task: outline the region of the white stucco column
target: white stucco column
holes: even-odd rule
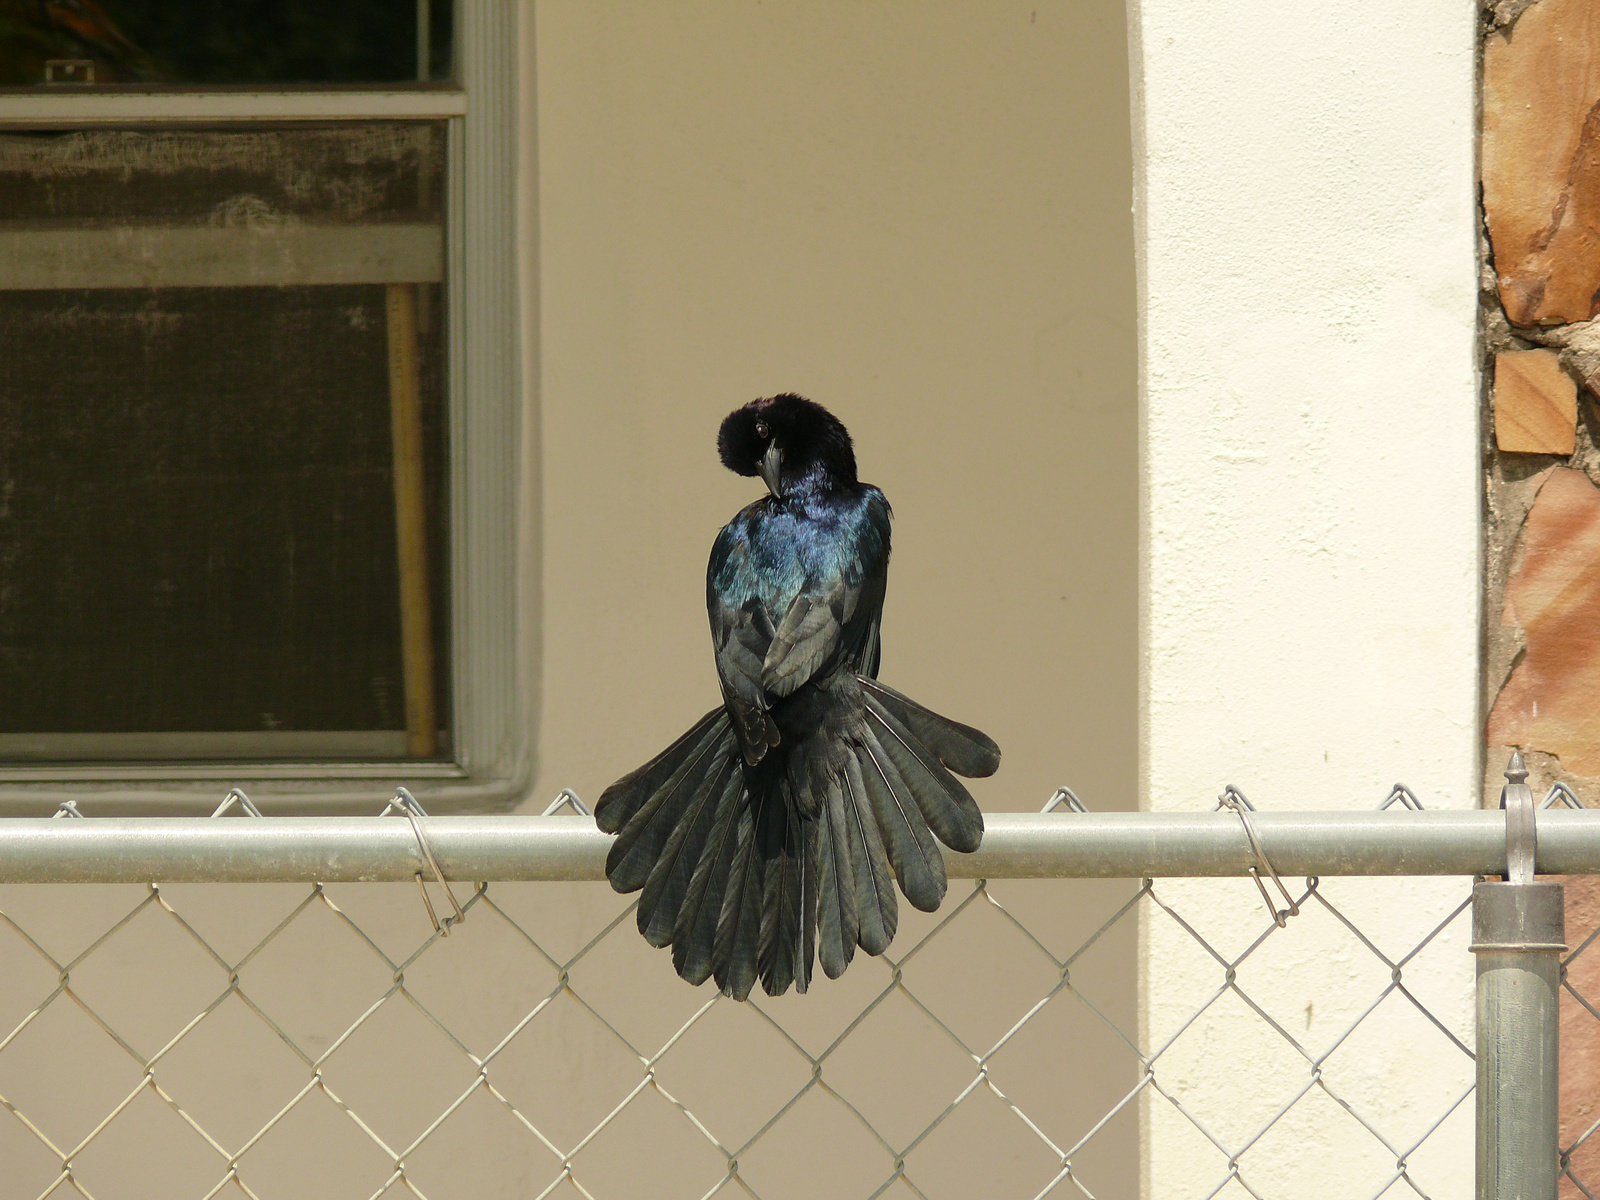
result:
[[[1158,810],[1210,808],[1230,781],[1262,808],[1372,807],[1400,780],[1431,806],[1470,806],[1477,800],[1480,467],[1475,337],[1474,5],[1438,0],[1352,10],[1338,5],[1137,0],[1131,7],[1142,320],[1144,804]],[[1233,1151],[1309,1080],[1309,1066],[1240,999],[1226,995],[1162,1057],[1158,1077]],[[1325,911],[1309,910],[1240,967],[1238,982],[1289,1032],[1319,1054],[1389,981],[1389,972]],[[1471,1064],[1413,1008],[1392,995],[1327,1063],[1324,1076],[1400,1148],[1446,1106]],[[1395,1158],[1316,1088],[1241,1159],[1241,1170],[1266,1196],[1370,1196]],[[1223,982],[1223,972],[1176,923],[1152,909],[1141,944],[1142,1036],[1158,1046]],[[1461,881],[1327,882],[1326,890],[1386,954],[1401,955],[1466,891]],[[1227,1159],[1160,1095],[1145,1094],[1144,1194],[1164,1200],[1207,1194],[1227,1174]],[[1265,913],[1248,884],[1156,885],[1226,955],[1237,954],[1262,927]],[[1460,922],[1404,976],[1449,1027],[1470,1029],[1472,966]],[[1471,1103],[1464,1105],[1409,1163],[1431,1195],[1471,1194]]]

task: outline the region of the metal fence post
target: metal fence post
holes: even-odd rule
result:
[[[1473,890],[1473,951],[1477,957],[1476,1010],[1477,1036],[1476,1175],[1478,1200],[1556,1200],[1559,1170],[1558,1039],[1560,955],[1564,950],[1564,889],[1559,882],[1536,882],[1533,877],[1536,848],[1535,807],[1520,754],[1512,753],[1500,804],[1506,810],[1507,864],[1505,882],[1479,882]]]

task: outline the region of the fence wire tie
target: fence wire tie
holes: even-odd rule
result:
[[[1289,917],[1299,915],[1300,909],[1292,895],[1282,882],[1267,856],[1250,817],[1253,807],[1237,788],[1231,784],[1226,786],[1219,799],[1217,808],[1233,811],[1240,819],[1258,864],[1248,867],[1248,872],[1257,885],[1264,903],[1278,928],[1284,928]],[[1260,876],[1263,870],[1269,875],[1289,907],[1281,911],[1277,908]]]
[[[1553,783],[1539,807],[1541,810],[1553,808],[1558,802],[1566,808],[1582,810],[1585,806],[1576,794],[1564,783],[1558,781]]]
[[[1424,807],[1413,791],[1401,781],[1393,785],[1385,800],[1377,806],[1380,811],[1384,811],[1397,804],[1406,809],[1416,811],[1422,811]]]
[[[437,915],[428,893],[422,870],[418,869],[414,875],[429,919],[435,932],[447,937],[452,926],[464,920],[465,913],[437,862],[425,834],[421,819],[427,815],[419,803],[405,787],[398,787],[394,798],[385,809],[385,815],[397,810],[409,820],[422,855],[437,881],[444,888],[455,915],[447,917],[441,922]]]
[[[235,787],[229,790],[223,800],[210,816],[216,819],[225,815],[236,803],[248,817],[259,818],[263,815],[242,789]]]
[[[1050,813],[1060,808],[1065,808],[1069,811],[1084,814],[1088,813],[1088,808],[1070,787],[1063,786],[1058,788],[1041,809],[1041,813]]]
[[[556,797],[542,812],[541,816],[549,816],[554,815],[564,806],[568,807],[575,815],[584,816],[593,816],[592,811],[588,808],[575,791],[570,788],[563,788]]]

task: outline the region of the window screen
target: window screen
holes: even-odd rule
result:
[[[317,760],[448,757],[450,729],[442,123],[366,123],[317,128],[0,133],[0,761]]]

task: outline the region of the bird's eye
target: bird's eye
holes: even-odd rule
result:
[[[770,429],[767,423],[763,421],[758,421],[755,426],[755,431],[759,439],[766,440],[770,435]]]

